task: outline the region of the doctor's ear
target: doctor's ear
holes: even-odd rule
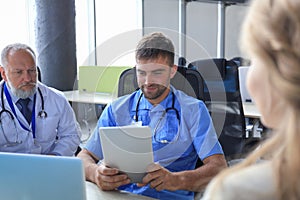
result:
[[[3,66],[0,66],[0,71],[1,75],[0,80],[4,79],[6,82],[6,77],[5,70]]]
[[[173,78],[175,75],[177,71],[178,66],[177,65],[173,65],[171,68],[171,76],[169,77]]]

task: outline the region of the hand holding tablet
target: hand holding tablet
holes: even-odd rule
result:
[[[147,168],[153,161],[152,139],[152,135],[151,130],[148,126],[119,126],[117,127],[103,127],[99,128],[100,139],[104,158],[103,161],[106,166],[116,168],[122,172],[126,173],[131,180],[130,182],[141,183],[143,178],[146,174]]]

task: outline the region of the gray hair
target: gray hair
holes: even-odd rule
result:
[[[15,44],[11,44],[7,46],[2,50],[1,57],[1,63],[4,68],[6,68],[6,67],[8,63],[8,56],[10,53],[14,53],[20,50],[27,50],[31,52],[35,61],[36,57],[36,56],[33,50],[32,49],[32,48],[25,44],[19,43],[13,43]]]

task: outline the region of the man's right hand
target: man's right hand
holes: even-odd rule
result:
[[[121,174],[118,169],[114,168],[110,168],[104,165],[103,163],[97,164],[96,163],[98,159],[91,153],[87,150],[86,149],[82,149],[77,156],[78,157],[82,159],[84,167],[86,179],[88,181],[94,182],[100,189],[105,190],[114,190],[123,185],[131,183],[130,182],[130,180],[126,174]]]
[[[126,174],[120,174],[118,169],[114,168],[110,168],[105,166],[104,164],[100,164],[96,169],[95,176],[95,182],[101,190],[114,190],[123,185],[131,183],[130,182],[130,180]]]

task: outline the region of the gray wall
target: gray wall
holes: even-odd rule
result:
[[[186,57],[188,61],[191,61],[204,58],[217,57],[217,54],[218,8],[217,4],[197,1],[198,2],[190,2],[186,4],[186,37],[187,35],[186,44]],[[154,27],[156,28],[146,29],[144,33],[148,33],[157,30],[164,32],[172,38],[178,53],[179,51],[179,0],[144,0],[144,14],[143,25],[145,28],[150,27]],[[235,5],[227,6],[225,11],[225,58],[229,59],[233,57],[242,56],[238,44],[241,25],[248,6],[239,4],[241,5]]]
[[[244,5],[234,5],[226,8],[226,18],[227,16],[226,23],[226,28],[225,43],[226,41],[225,47],[226,57],[230,58],[236,56],[240,56],[242,55],[238,44],[239,43],[239,39],[240,31],[245,15],[247,11],[248,6]]]

